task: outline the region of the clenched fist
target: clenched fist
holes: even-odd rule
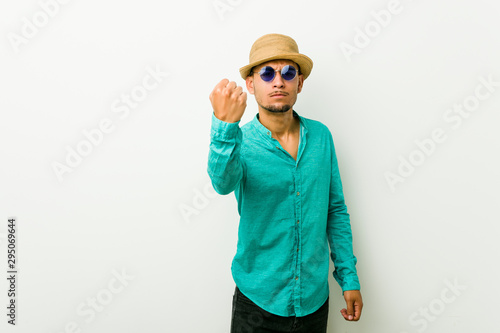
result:
[[[229,79],[223,79],[214,88],[209,97],[216,117],[221,120],[226,122],[233,123],[242,119],[246,106],[247,94],[243,90],[241,86],[237,86],[234,81],[229,82]]]

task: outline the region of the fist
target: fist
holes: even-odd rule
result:
[[[223,121],[233,123],[239,121],[242,117],[246,108],[247,93],[243,91],[242,86],[237,86],[234,81],[229,82],[229,79],[223,79],[214,88],[209,97],[216,117]]]

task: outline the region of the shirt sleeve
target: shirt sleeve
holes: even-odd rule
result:
[[[217,118],[214,112],[212,114],[211,137],[208,159],[208,166],[207,170],[212,182],[212,186],[216,192],[222,195],[227,195],[236,189],[244,175],[244,166],[240,156],[242,137],[242,132],[239,126],[239,121],[232,123],[223,121]]]
[[[352,239],[352,235],[350,223],[350,217],[345,204],[342,185],[332,136],[329,132],[331,151],[331,177],[329,201],[327,228],[328,239],[331,251],[331,258],[335,267],[333,274],[334,278],[339,284],[343,292],[347,290],[360,290],[360,285],[356,269],[357,258],[353,255]]]

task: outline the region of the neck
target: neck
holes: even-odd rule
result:
[[[298,128],[299,124],[299,120],[294,117],[292,108],[285,112],[271,112],[267,110],[263,109],[259,107],[259,115],[258,119],[262,125],[271,131],[273,137],[282,140],[286,141],[290,137],[295,134]]]

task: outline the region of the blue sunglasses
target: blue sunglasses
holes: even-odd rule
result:
[[[269,82],[273,80],[275,76],[275,73],[279,70],[276,70],[270,66],[265,66],[258,73],[263,81]],[[295,67],[291,65],[285,65],[281,70],[281,75],[285,80],[289,81],[293,80],[296,76],[297,75],[297,71]]]

